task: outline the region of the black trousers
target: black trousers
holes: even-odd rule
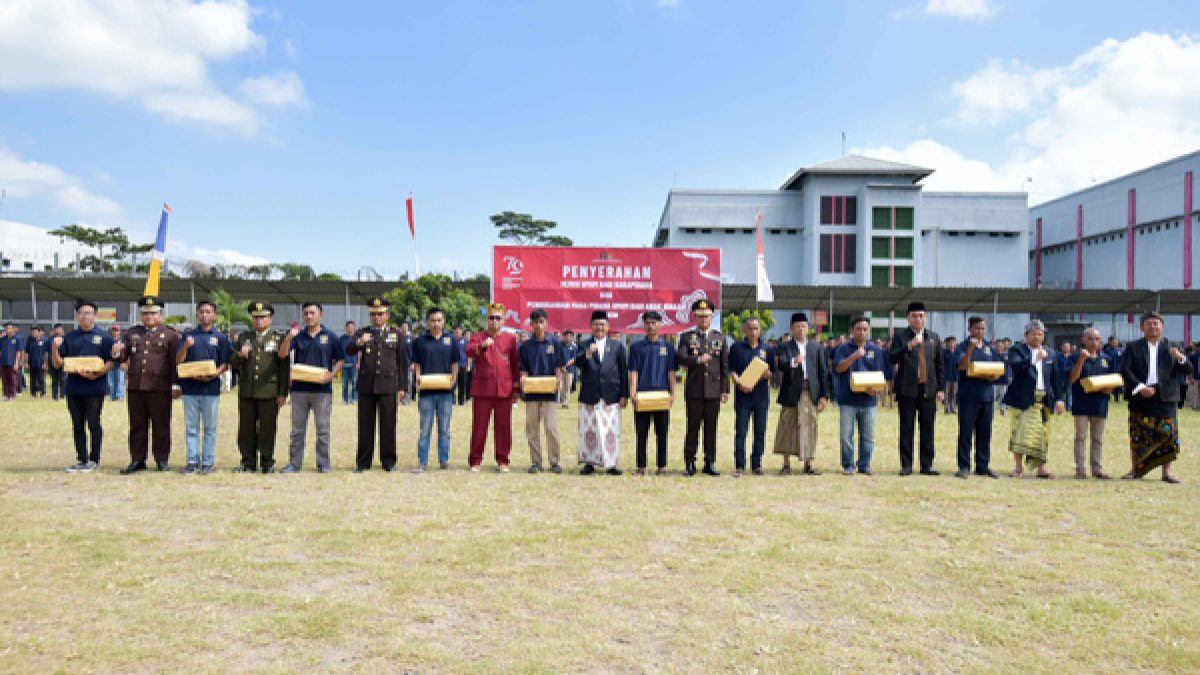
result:
[[[45,370],[40,368],[29,368],[29,389],[31,397],[45,397]]]
[[[65,396],[65,374],[62,369],[48,368],[51,381],[52,397],[55,401]]]
[[[934,429],[937,402],[935,398],[925,398],[924,393],[924,385],[919,385],[916,398],[904,396],[896,398],[899,411],[900,430],[899,447],[900,461],[902,469],[912,470],[914,456],[913,447],[914,423],[919,422],[920,430],[920,471],[932,470],[935,456]]]
[[[67,397],[67,406],[71,417],[77,461],[81,463],[100,461],[103,436],[103,432],[101,424],[101,414],[104,401],[104,395]],[[90,454],[88,450],[88,437],[89,433],[91,442]]]
[[[456,381],[457,405],[465,405],[468,397],[470,382],[465,369],[460,369],[459,376]]]
[[[397,461],[396,442],[397,394],[372,394],[359,391],[358,410],[358,434],[356,467],[360,469],[370,469],[373,463],[376,419],[379,425],[380,463],[385,470],[393,470]]]
[[[686,430],[684,446],[685,460],[689,462],[695,461],[698,447],[700,430],[703,424],[704,446],[704,458],[706,464],[714,464],[716,460],[717,446],[716,427],[721,404],[720,399],[688,398],[684,401],[686,405]]]
[[[958,412],[958,424],[959,428],[957,448],[957,463],[960,470],[971,471],[971,453],[972,437],[974,437],[975,449],[975,473],[985,473],[990,467],[990,453],[994,411],[994,401],[968,401],[960,400]]]
[[[129,420],[129,449],[132,462],[146,462],[150,445],[156,462],[164,463],[168,461],[171,449],[170,432],[172,409],[172,396],[170,391],[161,392],[127,391],[127,397]]]
[[[275,464],[274,456],[279,406],[274,398],[264,399],[238,398],[239,421],[237,442],[241,456],[241,467],[251,470],[273,468]]]
[[[647,465],[647,445],[650,426],[653,422],[657,444],[656,451],[657,468],[665,468],[668,458],[667,448],[669,425],[669,410],[648,412],[634,412],[637,443],[637,468],[644,469]]]

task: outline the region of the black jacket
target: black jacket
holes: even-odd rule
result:
[[[919,354],[917,350],[910,350],[908,344],[916,335],[911,327],[907,326],[895,333],[888,352],[889,360],[896,365],[894,380],[895,393],[899,397],[915,397],[917,393],[919,373]],[[940,337],[926,327],[922,347],[925,351],[926,359],[927,382],[924,393],[926,398],[935,398],[937,393],[944,390],[946,381],[943,361],[941,357],[942,345]]]
[[[597,355],[588,356],[589,347],[596,341],[593,337],[589,337],[580,343],[574,363],[579,370],[580,386],[579,403],[589,405],[594,405],[602,400],[608,405],[618,403],[621,398],[629,398],[628,366],[628,358],[624,344],[612,338],[607,338],[602,363]]]
[[[809,394],[814,404],[821,398],[830,399],[831,385],[830,362],[821,343],[815,340],[808,340],[806,344],[805,369],[792,365],[792,361],[799,354],[799,347],[795,339],[779,344],[775,352],[777,362],[771,366],[783,373],[777,403],[786,406],[797,405],[802,394],[802,378],[806,371],[808,375],[809,385]]]
[[[1158,381],[1154,399],[1166,403],[1178,403],[1181,397],[1178,377],[1179,373],[1190,374],[1194,371],[1190,362],[1179,363],[1170,356],[1170,342],[1162,337],[1158,344],[1157,364],[1158,368]],[[1121,371],[1125,384],[1127,394],[1131,401],[1141,397],[1140,392],[1136,398],[1132,391],[1140,384],[1145,384],[1149,374],[1149,343],[1143,338],[1128,344],[1121,357]]]

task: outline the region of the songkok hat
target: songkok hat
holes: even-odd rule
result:
[[[808,323],[809,321],[806,313],[802,312],[796,312],[791,315],[791,323],[795,323],[800,322]]]
[[[926,311],[925,305],[921,302],[912,302],[907,306],[906,314],[910,314],[914,312],[922,312]]]

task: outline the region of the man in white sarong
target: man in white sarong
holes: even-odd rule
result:
[[[580,343],[574,362],[579,372],[580,389],[578,462],[583,465],[581,474],[590,475],[600,466],[610,475],[620,475],[619,463],[621,422],[620,412],[628,403],[628,358],[624,345],[617,340],[608,338],[607,312],[601,310],[593,312],[591,320],[591,336]]]

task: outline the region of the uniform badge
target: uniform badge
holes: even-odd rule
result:
[[[273,341],[269,341],[264,345],[264,349],[268,351],[275,351],[277,348],[277,344]]]
[[[766,354],[765,350],[760,349],[758,353],[760,358],[766,359]]]
[[[329,340],[328,336],[326,335],[321,335],[319,339],[319,343],[322,344],[328,344]]]
[[[547,345],[546,352],[548,354],[554,354],[554,346],[552,345]]]
[[[388,333],[385,341],[388,343],[395,343],[398,338],[397,334],[393,333]]]
[[[102,344],[103,340],[102,336],[98,335],[96,335],[92,337],[92,343],[96,345],[98,345]]]
[[[444,345],[449,346],[452,344],[452,340],[450,336],[447,336],[443,337],[442,341]]]
[[[218,338],[214,336],[210,336],[212,337],[209,337],[209,345],[214,347],[218,345]]]
[[[1109,363],[1107,359],[1102,357],[1101,361],[1102,365],[1106,368],[1110,367],[1109,366]]]
[[[667,349],[665,346],[659,348],[659,355],[662,356],[666,356],[667,354]]]

